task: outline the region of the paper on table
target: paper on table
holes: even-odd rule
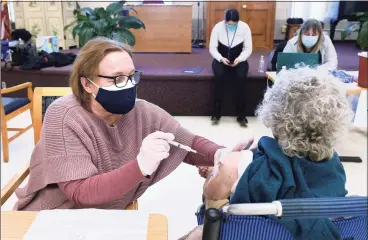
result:
[[[41,211],[36,218],[27,232],[23,240],[51,240],[99,240],[122,239],[146,240],[147,238],[148,220],[149,214],[144,212],[131,210],[127,211],[119,210],[80,209],[82,210],[51,210]]]

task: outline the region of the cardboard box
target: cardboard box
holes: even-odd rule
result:
[[[38,36],[36,40],[36,47],[38,52],[43,51],[45,51],[49,53],[55,52],[59,52],[58,39],[56,36]]]

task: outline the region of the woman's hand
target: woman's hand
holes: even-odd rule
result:
[[[230,66],[235,67],[241,62],[237,59],[235,59],[233,64]]]
[[[214,175],[216,175],[220,166],[223,162],[225,158],[229,153],[241,151],[245,149],[249,149],[249,150],[253,151],[256,149],[256,145],[252,144],[254,143],[254,138],[251,138],[246,141],[238,143],[238,144],[231,148],[226,148],[220,149],[215,153],[214,162],[214,167],[198,167],[199,172],[200,176],[204,178],[208,178],[208,175],[212,173],[214,170]]]
[[[226,58],[222,58],[221,61],[224,65],[229,66],[230,66],[230,61]]]
[[[198,167],[198,169],[200,176],[207,179],[209,175],[213,171],[213,167]]]
[[[246,141],[242,142],[239,143],[232,148],[225,148],[217,150],[214,157],[214,164],[213,175],[216,175],[221,164],[223,164],[226,157],[229,153],[233,152],[237,152],[248,149],[252,151],[254,151],[254,146],[252,146],[254,141],[254,138],[252,137]]]
[[[140,151],[137,157],[139,167],[140,167],[141,171],[144,176],[151,175],[158,167],[161,161],[169,156],[170,146],[168,142],[174,140],[175,136],[171,133],[166,133],[157,131],[145,137],[143,141],[141,146]]]

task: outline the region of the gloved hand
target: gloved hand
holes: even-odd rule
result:
[[[255,145],[253,145],[254,140],[253,136],[252,138],[250,138],[246,141],[239,143],[235,146],[231,148],[223,148],[216,151],[214,158],[214,167],[212,173],[213,176],[216,176],[221,163],[222,165],[225,158],[229,153],[234,152],[240,151],[248,149],[252,151],[254,151]]]
[[[138,164],[142,173],[144,176],[151,175],[157,169],[159,165],[162,160],[167,158],[169,155],[170,146],[168,142],[170,140],[174,140],[175,136],[171,133],[166,133],[158,131],[150,134],[144,138],[140,151],[137,157]]]

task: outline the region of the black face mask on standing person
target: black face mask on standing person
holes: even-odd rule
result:
[[[99,88],[96,96],[93,94],[97,102],[100,103],[103,108],[107,111],[114,114],[126,114],[130,112],[134,108],[136,99],[136,86],[129,81],[127,85],[123,88],[119,88],[114,85],[106,87],[101,87],[99,86],[91,80],[87,78],[94,85]]]

